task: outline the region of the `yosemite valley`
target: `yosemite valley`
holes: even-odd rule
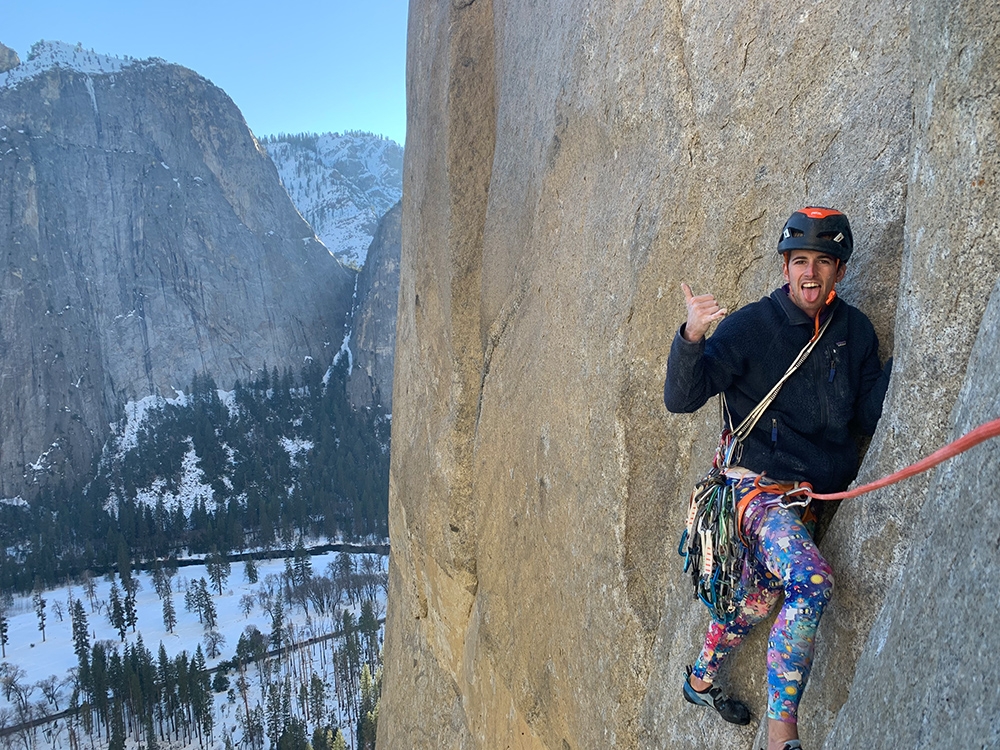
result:
[[[3,387],[0,391],[0,613],[4,657],[0,741],[19,746],[267,747],[310,735],[313,747],[374,743],[374,720],[360,728],[376,703],[384,603],[391,386],[398,274],[402,147],[370,132],[255,136],[228,95],[192,70],[158,60],[123,59],[60,43],[39,41],[24,58],[0,46],[0,346]],[[28,653],[62,668],[42,688],[26,679]],[[65,627],[67,662],[51,657],[57,632]]]

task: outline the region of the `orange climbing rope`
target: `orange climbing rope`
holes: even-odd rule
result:
[[[802,486],[785,493],[786,497],[806,496],[816,500],[841,500],[854,498],[865,493],[888,486],[923,472],[991,438],[1000,436],[1000,417],[984,424],[912,465],[881,479],[847,491],[828,494],[814,493],[810,487]]]

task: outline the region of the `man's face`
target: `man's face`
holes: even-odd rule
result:
[[[784,269],[784,277],[789,286],[789,295],[792,301],[810,317],[814,317],[823,308],[829,295],[837,282],[841,281],[847,268],[833,256],[819,251],[799,249],[788,253]]]

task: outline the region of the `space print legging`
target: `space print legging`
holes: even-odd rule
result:
[[[798,706],[812,663],[815,634],[821,615],[832,593],[833,579],[829,565],[822,556],[796,511],[773,505],[774,497],[763,494],[752,500],[744,519],[744,532],[751,541],[750,559],[740,586],[741,593],[739,610],[734,620],[726,625],[713,621],[708,630],[702,650],[693,667],[695,676],[710,682],[714,681],[723,660],[745,637],[754,625],[765,618],[783,591],[784,603],[771,630],[767,652],[768,674],[768,718],[796,723]]]

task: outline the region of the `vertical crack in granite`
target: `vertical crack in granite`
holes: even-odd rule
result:
[[[448,239],[452,263],[449,301],[455,388],[453,392],[455,413],[454,450],[456,468],[450,492],[451,565],[469,577],[464,586],[474,595],[476,586],[474,470],[473,461],[481,394],[484,383],[484,344],[480,335],[483,236],[495,139],[495,105],[491,2],[480,0],[479,4],[463,6],[456,15],[452,56],[453,77],[448,96],[448,149],[450,208],[453,218]]]

